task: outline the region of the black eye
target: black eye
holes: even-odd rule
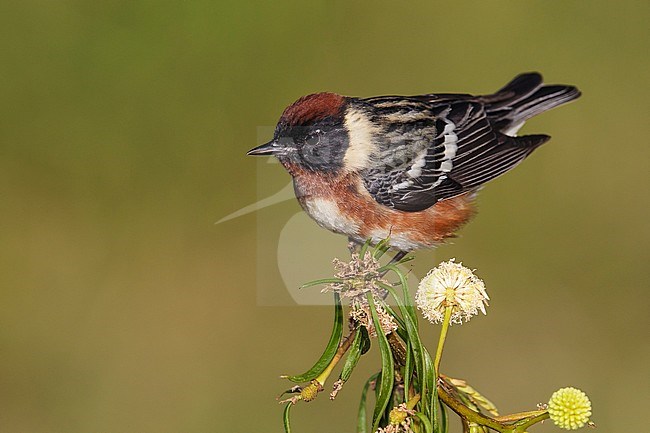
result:
[[[318,129],[309,134],[305,140],[305,143],[309,146],[317,146],[320,142],[322,134],[323,134],[322,130]]]
[[[306,138],[305,142],[307,146],[314,147],[318,145],[320,141],[320,137],[318,136],[313,136],[313,135]]]

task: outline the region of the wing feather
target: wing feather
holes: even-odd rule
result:
[[[379,203],[399,210],[411,212],[424,210],[438,202],[464,193],[474,189],[514,167],[540,144],[524,145],[518,142],[519,138],[504,136],[493,127],[482,103],[466,99],[428,101],[390,97],[365,99],[371,106],[376,105],[374,112],[377,123],[390,125],[384,141],[378,144],[377,156],[370,158],[377,163],[361,174],[367,190]],[[427,113],[429,117],[412,113]],[[386,116],[390,116],[390,122],[386,122]]]
[[[540,74],[533,72],[520,74],[493,95],[475,96],[464,94],[427,94],[408,97],[398,96],[383,96],[357,100],[361,109],[365,110],[376,125],[385,125],[370,159],[372,166],[360,172],[366,189],[379,203],[399,210],[411,212],[424,210],[438,202],[476,189],[485,183],[513,168],[550,137],[544,135],[514,136],[526,120],[542,112],[576,99],[581,94],[575,87],[563,85],[544,85]]]

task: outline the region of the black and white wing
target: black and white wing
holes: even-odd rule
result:
[[[513,168],[550,137],[546,135],[513,136],[526,120],[538,114],[578,98],[581,92],[572,85],[544,85],[540,73],[531,72],[519,75],[494,94],[481,96],[462,94],[432,94],[409,97],[389,96],[363,99],[359,102],[365,105],[375,124],[383,125],[384,130],[371,158],[372,165],[361,173],[366,187],[379,203],[403,211],[422,211],[438,202],[470,191]]]
[[[372,166],[361,173],[366,188],[378,203],[400,210],[412,212],[424,210],[438,202],[472,190],[513,168],[549,137],[545,135],[514,137],[502,134],[494,128],[483,104],[469,95],[446,95],[438,100],[431,94],[427,99],[421,98],[376,97],[363,100],[375,122],[384,126],[381,142],[375,144],[376,150],[371,157]]]

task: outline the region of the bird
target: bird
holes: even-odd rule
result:
[[[494,94],[478,96],[468,94],[436,93],[408,96],[349,97],[327,92],[310,94],[300,98],[284,110],[276,126],[272,140],[248,151],[248,155],[275,156],[293,179],[294,192],[303,210],[323,228],[347,236],[351,242],[376,244],[383,240],[396,252],[395,260],[414,250],[436,247],[452,236],[476,214],[476,193],[486,183],[512,169],[551,137],[541,134],[516,136],[518,131],[529,118],[580,97],[580,91],[572,85],[544,85],[541,73],[529,72],[518,75]]]

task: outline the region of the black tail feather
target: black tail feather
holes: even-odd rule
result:
[[[516,146],[523,147],[533,150],[546,142],[551,138],[549,135],[541,134],[535,134],[533,135],[527,135],[516,137],[512,137],[510,138],[516,142]]]
[[[497,130],[509,135],[514,134],[525,121],[543,112],[576,99],[580,96],[580,92],[575,86],[561,85],[542,85],[542,76],[538,73],[534,72],[519,75],[495,94],[483,97],[486,107],[486,112]]]
[[[540,73],[534,72],[529,73],[524,73],[517,76],[494,94],[483,96],[484,102],[487,106],[495,111],[504,108],[510,107],[512,103],[522,99],[530,95],[542,86],[543,79]]]

